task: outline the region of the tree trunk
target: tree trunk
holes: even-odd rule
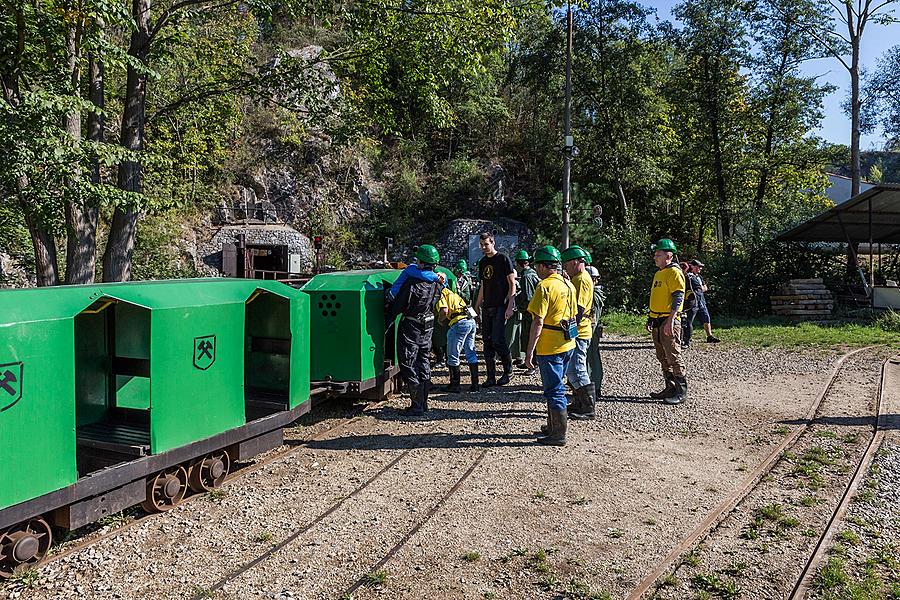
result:
[[[65,203],[65,216],[67,236],[65,284],[77,284],[92,283],[94,279],[96,252],[96,240],[97,210],[88,206],[89,201],[82,197],[70,199]],[[67,42],[66,47],[69,71],[71,78],[71,92],[76,96],[80,95],[81,83],[79,45],[81,35],[80,24],[73,24],[67,33]],[[64,117],[63,124],[65,130],[78,144],[82,136],[82,126],[80,110],[74,110]],[[73,180],[70,184],[70,190],[77,190],[77,181]],[[77,171],[73,178],[77,180],[81,175]],[[92,62],[91,76],[95,75]]]
[[[628,205],[621,181],[617,179],[616,182],[616,190],[619,200],[623,215],[628,215]]]
[[[131,275],[131,262],[140,210],[136,208],[115,208],[103,261],[103,281],[127,281]],[[121,145],[128,150],[139,152],[144,149],[144,130],[147,76],[143,70],[139,72],[133,65],[128,65],[121,133]],[[150,25],[150,0],[132,0],[132,14],[136,24],[130,39],[129,55],[141,63],[145,62],[148,48]],[[142,193],[142,168],[140,162],[126,159],[118,167],[118,185],[120,189],[138,194]]]
[[[714,160],[714,171],[717,199],[717,213],[722,233],[723,251],[726,256],[730,256],[732,252],[731,239],[731,221],[727,203],[727,196],[724,173],[724,169],[718,115],[718,110],[714,109],[710,125],[713,140]],[[716,103],[715,98],[711,102]]]
[[[56,244],[55,240],[51,234],[33,214],[28,205],[22,200],[24,191],[28,186],[28,178],[22,175],[16,182],[16,189],[23,212],[25,220],[31,236],[35,259],[35,268],[37,285],[41,287],[59,285],[59,279]]]

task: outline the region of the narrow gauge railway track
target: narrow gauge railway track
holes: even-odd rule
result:
[[[793,589],[789,598],[793,600],[801,600],[806,597],[820,566],[824,563],[828,550],[832,547],[835,536],[847,512],[848,508],[869,468],[875,455],[881,446],[885,435],[882,421],[884,417],[883,410],[883,402],[887,370],[900,368],[889,359],[884,361],[881,372],[881,378],[876,401],[875,419],[873,425],[873,434],[862,457],[859,462],[852,478],[845,489],[840,501],[832,514],[824,531],[817,541],[815,547]]]
[[[482,462],[489,450],[485,449],[478,454],[476,459],[463,474],[417,524],[374,565],[348,588],[341,597],[347,598],[367,584],[367,575],[380,569],[407,544],[412,537],[427,523],[431,520],[438,511],[472,474]]]
[[[339,509],[347,502],[367,489],[412,452],[415,448],[407,448],[395,457],[364,482],[334,502],[325,510],[260,555],[228,573],[212,585],[197,592],[193,599],[199,600],[219,591],[224,587],[261,564],[294,542]],[[489,450],[483,449],[467,469],[416,524],[371,568],[355,580],[343,597],[353,593],[366,584],[368,574],[380,568],[390,560],[425,524],[429,522],[450,497],[456,493],[462,485],[473,473],[482,462]]]
[[[681,559],[699,543],[706,539],[726,518],[729,514],[749,496],[780,461],[785,451],[796,443],[817,417],[824,401],[831,391],[847,359],[865,351],[875,348],[875,346],[869,346],[850,351],[840,356],[833,367],[826,384],[809,408],[803,422],[775,448],[766,457],[741,483],[739,487],[719,504],[646,576],[628,596],[628,600],[639,600],[659,587],[659,581],[676,567]],[[884,373],[882,369],[882,379],[878,390],[883,389]]]
[[[370,411],[386,405],[387,399],[367,405],[361,413],[349,418],[339,419],[338,422],[306,439],[288,442],[279,450],[274,451],[264,458],[230,473],[224,480],[223,485],[261,469],[279,460],[287,458],[300,451],[309,444],[361,421]],[[124,532],[165,513],[146,513],[112,530],[93,537],[89,532],[83,541],[79,541],[46,558],[36,566],[41,568],[95,545],[100,542],[114,537]],[[196,498],[205,497],[207,493],[197,493],[184,498],[179,506]]]

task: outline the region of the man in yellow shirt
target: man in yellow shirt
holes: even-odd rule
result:
[[[440,321],[445,322],[449,325],[447,336],[447,362],[450,375],[450,384],[443,391],[457,393],[461,391],[460,384],[461,377],[460,364],[460,355],[464,350],[469,369],[471,380],[469,391],[479,391],[479,378],[478,359],[475,347],[476,324],[474,318],[474,312],[460,295],[445,287],[435,308]]]
[[[566,442],[567,416],[564,377],[576,345],[577,331],[575,320],[577,312],[576,289],[560,275],[561,256],[558,250],[552,246],[545,246],[534,252],[537,274],[541,279],[528,305],[528,310],[533,316],[526,354],[525,365],[527,369],[533,369],[536,361],[541,375],[543,393],[548,403],[547,435],[538,438],[537,442],[548,445],[564,446]]]
[[[576,291],[577,314],[576,318],[578,330],[575,349],[566,373],[568,381],[574,390],[574,401],[568,413],[573,420],[591,420],[595,418],[596,388],[588,372],[587,364],[588,352],[592,336],[593,282],[586,269],[586,261],[589,256],[587,252],[579,246],[573,245],[562,252],[561,256],[563,267]]]
[[[677,250],[671,239],[662,239],[653,246],[655,263],[658,269],[654,277],[651,291],[647,329],[652,335],[657,358],[661,364],[666,386],[662,391],[649,394],[651,398],[661,399],[667,404],[680,404],[686,400],[688,387],[685,375],[685,367],[681,354],[681,324],[680,317],[685,295],[685,277],[675,257]]]

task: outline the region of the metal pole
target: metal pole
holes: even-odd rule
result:
[[[869,268],[869,284],[870,288],[874,288],[874,262],[873,233],[872,226],[873,228],[872,209],[872,200],[870,196],[868,203],[868,218],[869,240],[869,257],[870,261]]]
[[[571,134],[571,118],[572,56],[573,34],[573,15],[570,1],[567,5],[567,52],[566,59],[565,92],[564,137],[564,144],[563,185],[562,192],[563,204],[561,249],[568,248],[570,235],[569,231],[571,202],[570,194],[571,174],[571,164],[573,141]]]

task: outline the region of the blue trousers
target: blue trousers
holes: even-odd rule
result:
[[[576,390],[592,383],[587,366],[588,351],[591,339],[576,338],[576,347],[573,351],[572,358],[568,365],[566,375],[570,384]]]
[[[460,355],[464,352],[468,364],[477,364],[478,359],[475,347],[475,339],[476,325],[474,319],[468,318],[457,322],[449,328],[447,335],[447,365],[456,367],[460,365]]]
[[[573,349],[563,353],[550,355],[537,355],[536,358],[542,380],[543,394],[547,401],[549,410],[565,410],[567,405],[565,394],[566,389],[563,380],[573,354]]]

